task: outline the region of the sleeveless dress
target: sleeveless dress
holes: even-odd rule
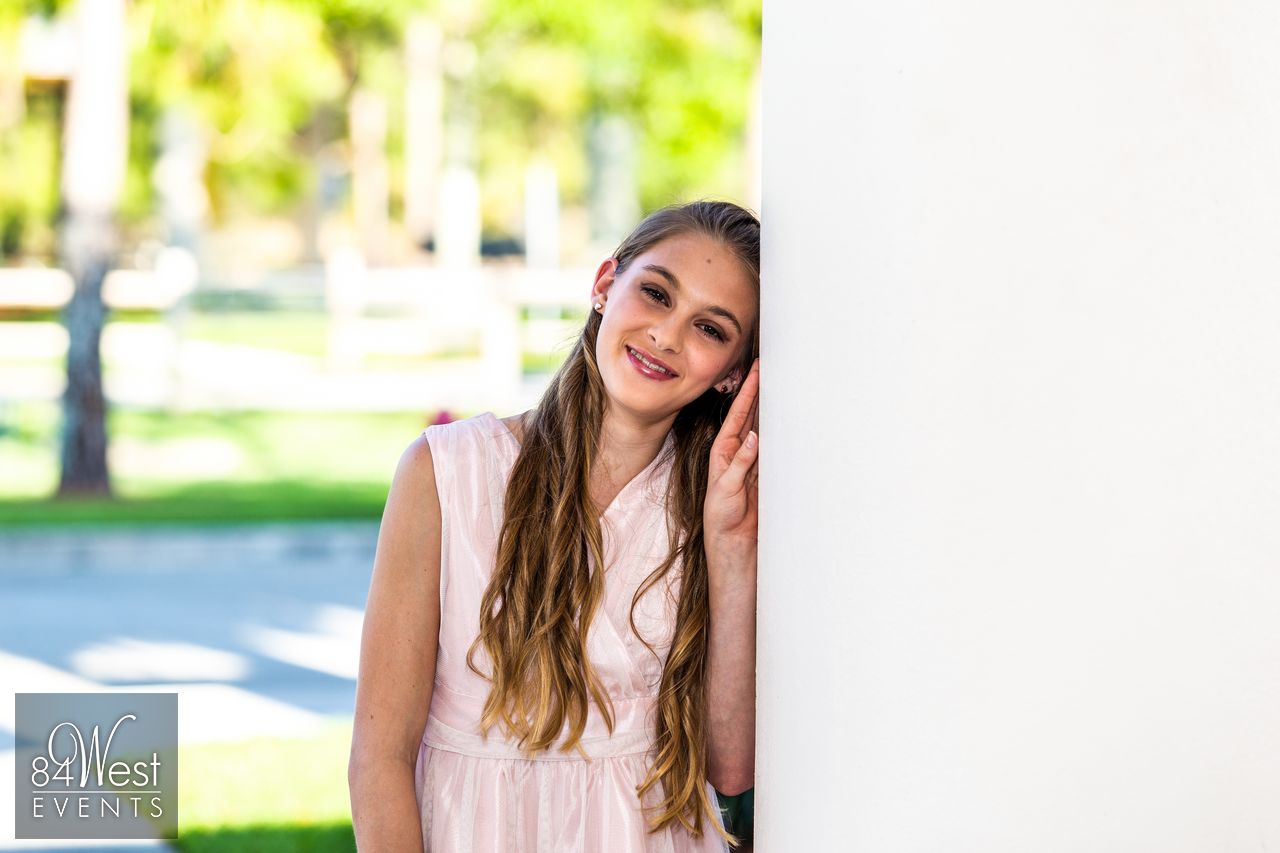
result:
[[[476,636],[482,596],[492,572],[507,482],[520,446],[514,434],[490,411],[467,419],[428,427],[424,432],[431,449],[442,513],[441,610],[439,645],[431,703],[414,773],[425,853],[567,853],[572,850],[611,853],[723,853],[729,849],[704,817],[702,838],[696,840],[678,824],[649,835],[636,788],[648,774],[657,693],[674,626],[679,589],[680,561],[636,603],[634,622],[657,656],[633,633],[628,620],[634,592],[666,555],[668,530],[663,501],[671,466],[672,433],[649,466],[625,485],[601,517],[606,570],[604,593],[588,633],[588,655],[613,705],[615,725],[612,737],[593,703],[581,741],[589,761],[576,750],[560,752],[557,744],[542,753],[526,755],[495,726],[482,738],[478,724],[490,684],[467,667],[466,654]],[[481,672],[490,672],[490,658],[480,646],[473,657]],[[645,794],[644,805],[657,804],[657,787]],[[716,804],[714,789],[707,783],[708,798]]]

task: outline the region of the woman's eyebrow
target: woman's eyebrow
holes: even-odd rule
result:
[[[646,264],[643,269],[658,273],[665,278],[673,290],[679,291],[681,286],[677,277],[669,270],[657,264]],[[706,311],[726,319],[735,326],[740,335],[742,332],[742,326],[734,314],[726,308],[714,306],[706,306]]]

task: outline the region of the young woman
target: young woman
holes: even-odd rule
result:
[[[401,459],[384,509],[363,631],[349,776],[356,839],[361,850],[442,853],[724,851],[727,839],[714,793],[737,794],[753,785],[756,570],[759,221],[747,210],[718,201],[663,208],[647,217],[596,272],[588,321],[571,353],[534,410],[501,419],[489,412],[424,431]]]

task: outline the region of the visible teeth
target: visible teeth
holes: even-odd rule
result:
[[[643,357],[638,351],[631,349],[630,352],[643,364],[653,370],[666,374],[671,372],[657,365],[652,363]]]

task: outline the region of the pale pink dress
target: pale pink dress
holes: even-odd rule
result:
[[[704,819],[702,838],[696,840],[679,826],[648,835],[635,787],[647,776],[656,696],[674,625],[680,562],[641,599],[634,622],[658,654],[656,658],[634,634],[627,620],[634,591],[668,553],[663,495],[671,465],[672,434],[652,463],[622,489],[602,517],[606,591],[587,637],[590,659],[613,703],[616,727],[611,737],[594,704],[581,742],[591,760],[553,749],[533,757],[525,756],[494,727],[483,740],[477,725],[490,685],[467,667],[466,653],[478,631],[480,604],[494,561],[497,535],[502,524],[505,487],[520,446],[514,435],[491,411],[471,418],[426,428],[442,510],[441,623],[434,689],[414,777],[426,853],[560,853],[597,850],[602,853],[724,851],[729,849]],[[481,671],[489,672],[489,657],[478,647],[474,660]],[[644,803],[657,802],[652,788]],[[714,790],[707,784],[707,794],[715,804]]]

